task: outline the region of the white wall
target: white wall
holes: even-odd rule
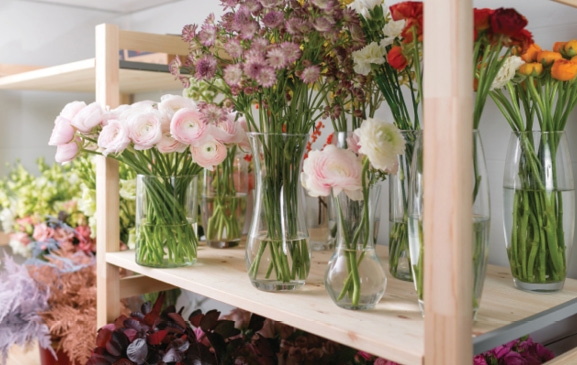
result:
[[[209,13],[221,14],[219,1],[184,0],[124,16],[118,16],[111,13],[17,0],[1,0],[0,5],[0,63],[13,63],[50,65],[93,57],[94,41],[94,28],[97,24],[105,22],[117,24],[123,29],[160,33],[179,34],[184,25],[190,23],[201,23]],[[0,91],[0,118],[3,128],[0,134],[0,174],[6,173],[2,162],[10,162],[19,156],[29,168],[37,157],[44,155],[49,160],[53,160],[54,148],[46,146],[54,118],[65,103],[72,100],[92,101],[94,97],[90,94],[36,92]],[[504,237],[502,223],[502,182],[505,156],[510,130],[497,108],[489,101],[485,110],[480,128],[483,140],[490,178],[492,216],[490,262],[508,266],[504,245]],[[537,43],[550,50],[554,41],[577,38],[577,23],[573,22],[577,14],[577,10],[551,1],[497,0],[475,1],[477,7],[513,7],[526,16]],[[573,115],[567,129],[570,142],[577,140],[577,117]],[[381,224],[380,243],[387,243],[388,228],[386,224]],[[383,221],[388,222],[387,194],[383,194]],[[577,278],[577,250],[574,251],[571,275]],[[574,171],[577,172],[577,147],[570,144],[574,165]],[[136,97],[154,99],[160,95],[147,94]],[[378,115],[387,117],[388,113],[385,108]]]

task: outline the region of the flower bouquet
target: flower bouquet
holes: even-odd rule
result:
[[[534,364],[536,365],[545,363],[551,360],[555,357],[554,353],[543,346],[542,344],[534,342],[530,336],[524,336],[524,337],[509,342],[484,353],[475,356],[473,361],[474,365],[496,365],[519,364]]]
[[[336,2],[312,0],[241,0],[222,2],[225,12],[220,21],[216,22],[214,16],[210,16],[201,27],[190,25],[183,28],[183,38],[191,44],[191,55],[182,63],[176,60],[172,69],[178,74],[181,67],[187,69],[198,79],[213,83],[217,80],[225,81],[220,89],[225,98],[224,105],[230,105],[246,117],[257,176],[255,208],[247,243],[247,267],[253,286],[265,290],[292,290],[303,285],[308,274],[310,265],[310,255],[299,186],[300,163],[306,147],[308,135],[316,122],[324,113],[324,104],[336,81],[323,76],[327,58],[349,57],[349,52],[362,46],[362,36],[356,15],[348,9],[342,9]],[[188,82],[188,78],[182,75],[184,82]]]
[[[577,53],[577,40],[566,42],[556,42],[553,51],[545,51],[535,44],[519,57],[511,56],[508,62],[515,65],[509,72],[511,76],[491,92],[491,96],[503,113],[512,130],[505,170],[504,185],[505,230],[508,256],[516,287],[530,291],[556,291],[562,289],[567,270],[567,263],[573,241],[574,219],[574,189],[569,151],[564,130],[570,114],[577,104],[577,63],[574,57]],[[540,131],[533,131],[536,119]]]
[[[180,96],[164,95],[159,102],[146,101],[124,106],[108,111],[95,103],[87,105],[83,102],[73,102],[66,105],[55,121],[55,125],[49,144],[57,146],[56,162],[66,162],[74,160],[81,153],[99,154],[116,159],[130,167],[137,174],[136,229],[136,262],[142,265],[158,267],[190,265],[196,261],[197,239],[193,226],[196,221],[196,177],[203,167],[212,168],[222,162],[228,153],[224,140],[244,133],[241,124],[233,121],[215,122],[206,110],[202,110],[191,100]]]
[[[386,283],[385,275],[374,250],[373,222],[375,211],[378,207],[379,187],[374,185],[380,180],[384,180],[388,174],[395,173],[398,168],[396,155],[404,153],[405,143],[400,132],[394,125],[373,119],[366,119],[349,140],[347,150],[328,145],[321,151],[312,151],[304,164],[302,183],[312,196],[325,196],[332,194],[337,216],[337,247],[325,271],[325,288],[336,304],[346,309],[368,309],[373,307],[384,294]]]

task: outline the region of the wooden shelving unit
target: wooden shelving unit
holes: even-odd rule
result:
[[[110,159],[100,158],[97,165],[98,275],[98,327],[112,321],[119,313],[120,298],[177,286],[300,328],[316,334],[401,363],[434,365],[469,364],[472,351],[479,352],[513,339],[576,313],[577,281],[567,280],[564,291],[553,295],[541,296],[514,290],[508,268],[490,267],[477,320],[471,321],[470,241],[471,234],[464,222],[470,222],[470,205],[465,196],[470,193],[460,185],[468,181],[468,159],[458,157],[470,149],[471,101],[469,95],[472,88],[469,69],[461,66],[470,58],[471,3],[456,0],[447,0],[424,4],[428,20],[425,32],[433,41],[425,40],[425,48],[449,49],[451,53],[441,61],[426,59],[425,97],[426,118],[429,134],[425,134],[425,146],[432,151],[424,164],[439,169],[426,177],[427,184],[435,189],[425,200],[430,218],[425,229],[428,235],[425,251],[440,253],[439,258],[425,263],[426,320],[420,316],[413,284],[390,279],[384,299],[372,311],[346,311],[335,306],[324,291],[322,280],[327,254],[314,253],[311,276],[304,288],[292,293],[266,293],[254,289],[247,278],[243,249],[217,250],[200,247],[197,265],[176,269],[153,269],[136,265],[133,252],[119,252],[118,231],[118,164]],[[96,28],[96,50],[94,59],[39,69],[0,78],[0,89],[75,91],[96,92],[96,101],[114,108],[119,104],[121,94],[182,87],[171,75],[147,66],[142,70],[135,70],[139,65],[119,63],[118,49],[186,55],[189,47],[177,37],[121,31],[114,25],[101,25]],[[120,279],[119,268],[135,271],[142,275]],[[455,72],[444,73],[442,82],[434,78],[449,69]],[[436,196],[443,204],[430,205]],[[437,167],[435,158],[445,160]]]

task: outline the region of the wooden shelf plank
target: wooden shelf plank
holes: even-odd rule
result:
[[[173,269],[156,269],[139,266],[135,263],[133,250],[106,254],[107,262],[182,288],[268,317],[367,352],[404,364],[422,364],[424,352],[424,323],[417,305],[417,299],[413,284],[390,278],[385,295],[375,309],[368,311],[349,311],[337,307],[326,294],[323,284],[323,273],[330,254],[323,252],[313,252],[311,274],[304,288],[291,293],[269,293],[259,291],[253,288],[247,276],[243,248],[221,250],[199,247],[198,262],[192,267]],[[537,295],[515,290],[507,267],[489,266],[487,278],[479,312],[472,329],[475,336],[489,332],[561,304],[577,296],[577,280],[568,279],[562,292],[549,295]],[[386,264],[386,247],[379,246],[379,255]]]
[[[89,59],[56,66],[47,67],[8,76],[0,77],[0,89],[23,90],[60,91],[67,92],[85,92],[94,93],[95,87],[95,59]],[[181,89],[183,85],[168,72],[153,72],[149,70],[127,69],[119,69],[119,77],[120,93],[127,94],[142,92]],[[157,70],[161,65],[151,64],[151,70]],[[165,70],[168,71],[168,65]]]

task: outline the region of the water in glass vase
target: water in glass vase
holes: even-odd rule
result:
[[[504,223],[507,251],[514,283],[517,288],[532,292],[556,292],[563,288],[567,270],[567,259],[572,242],[574,225],[572,220],[575,215],[574,208],[575,190],[556,190],[516,189],[504,186]]]
[[[170,268],[175,267],[188,266],[193,264],[197,261],[196,247],[186,243],[191,235],[195,235],[196,229],[196,224],[189,224],[188,222],[183,224],[170,225],[156,224],[137,224],[136,231],[136,240],[139,242],[149,242],[145,245],[141,244],[136,246],[136,262],[140,265],[145,266]]]
[[[202,196],[202,206],[204,210],[203,219],[203,224],[207,245],[216,248],[224,248],[237,246],[241,240],[244,223],[247,200],[247,194],[242,193],[238,193],[234,196]]]
[[[473,315],[475,317],[478,310],[483,288],[488,258],[489,237],[490,227],[490,217],[474,215],[473,220],[473,278],[474,282],[473,289]],[[423,259],[424,246],[422,220],[417,217],[409,217],[409,240],[411,260],[413,264],[413,276],[418,296],[418,300],[421,311],[424,314],[423,288],[424,284],[423,276],[424,272]]]
[[[390,219],[389,222],[390,235],[389,248],[389,269],[391,273],[395,278],[406,281],[412,281],[411,263],[409,254],[408,241],[405,236],[408,228],[407,221],[408,220],[400,218],[401,219]]]
[[[247,242],[246,258],[249,277],[253,285],[260,290],[269,291],[290,291],[298,288],[304,285],[310,269],[310,257],[308,237],[305,235],[289,240],[272,240],[264,235],[260,235],[255,237],[248,237]]]

